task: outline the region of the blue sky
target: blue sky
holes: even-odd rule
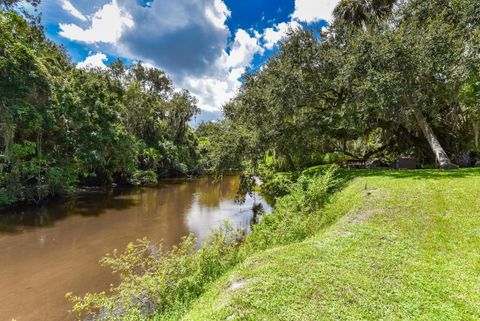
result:
[[[140,61],[165,70],[173,80],[177,87],[189,89],[199,99],[199,106],[204,112],[203,118],[213,118],[217,116],[222,105],[233,97],[241,84],[241,75],[247,68],[258,68],[274,51],[282,37],[289,28],[298,28],[313,23],[323,25],[331,18],[331,12],[339,0],[88,0],[43,0],[40,9],[42,13],[42,22],[49,38],[65,46],[73,61],[80,68],[103,67],[118,57],[126,62]]]

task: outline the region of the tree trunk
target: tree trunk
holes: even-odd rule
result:
[[[480,125],[478,121],[474,120],[473,124],[474,138],[475,144],[475,148],[478,149],[479,147],[480,129]]]
[[[9,161],[10,159],[10,153],[11,145],[13,144],[13,140],[14,132],[12,127],[14,127],[6,123],[2,123],[4,124],[0,124],[0,129],[3,133],[2,134],[4,141],[4,154],[5,160]]]
[[[436,159],[439,164],[441,169],[457,169],[458,167],[457,165],[453,164],[442,147],[435,134],[421,112],[417,110],[414,110],[414,114],[416,118],[417,122],[421,129],[431,148],[435,155]]]

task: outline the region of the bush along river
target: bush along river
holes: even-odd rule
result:
[[[155,187],[141,188],[116,188],[100,191],[82,193],[66,201],[56,201],[41,207],[27,207],[12,209],[0,213],[0,320],[33,321],[62,321],[75,319],[67,312],[71,307],[64,297],[68,291],[77,295],[108,290],[109,285],[116,282],[116,278],[108,268],[101,267],[98,262],[105,254],[115,249],[123,250],[129,242],[145,237],[154,242],[162,242],[166,248],[178,244],[183,236],[194,234],[200,243],[215,229],[221,227],[226,220],[235,228],[249,231],[253,217],[253,204],[260,203],[268,213],[271,207],[257,194],[247,197],[242,205],[234,201],[239,187],[239,177],[228,176],[217,182],[208,177],[192,180],[167,180]]]

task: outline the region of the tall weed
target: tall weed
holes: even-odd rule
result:
[[[194,236],[185,237],[180,244],[165,252],[160,245],[156,246],[145,239],[129,244],[126,250],[120,254],[116,251],[102,259],[101,263],[112,268],[120,277],[119,285],[110,289],[110,293],[100,293],[88,294],[83,298],[67,294],[67,298],[74,303],[73,311],[79,319],[86,320],[118,321],[157,320],[163,320],[173,318],[188,307],[189,303],[203,293],[205,286],[239,262],[237,233],[228,227],[218,231],[209,237],[198,250]]]

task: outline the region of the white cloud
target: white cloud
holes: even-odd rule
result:
[[[207,7],[206,11],[205,12],[206,15],[217,28],[223,29],[227,26],[225,26],[225,22],[228,17],[230,17],[231,13],[227,6],[226,5],[222,0],[214,0],[214,3],[213,8]]]
[[[240,78],[246,70],[251,64],[254,56],[258,53],[263,53],[264,49],[259,45],[257,36],[252,37],[249,33],[242,29],[238,29],[235,35],[235,39],[231,46],[229,54],[225,49],[222,55],[216,62],[214,68],[216,72],[211,76],[195,77],[187,76],[182,85],[199,98],[199,107],[205,110],[212,111],[216,111],[227,102],[235,96],[241,85]]]
[[[90,54],[84,61],[80,62],[76,65],[78,67],[76,68],[84,69],[97,68],[106,69],[107,67],[104,62],[108,60],[107,56],[104,54],[100,52],[99,52],[95,54]]]
[[[122,12],[116,0],[112,0],[112,2],[104,5],[101,9],[97,11],[91,19],[91,24],[89,28],[84,29],[74,24],[66,24],[60,23],[60,35],[68,39],[88,43],[94,43],[101,42],[114,44],[120,39],[123,29],[134,27],[134,22],[130,16],[126,13]]]
[[[286,36],[288,30],[293,29],[301,28],[301,25],[295,21],[288,22],[290,23],[284,22],[280,23],[275,26],[271,28],[266,28],[263,34],[263,38],[265,41],[264,47],[268,49],[272,49],[276,44]]]
[[[331,21],[333,12],[340,0],[295,0],[295,9],[291,16],[291,20],[288,22],[282,22],[277,24],[270,28],[265,29],[262,35],[264,42],[263,46],[267,49],[273,49],[286,35],[289,30],[292,29],[302,28],[302,25],[298,22],[312,23],[320,20]]]
[[[190,90],[198,99],[200,108],[211,111],[218,111],[229,100],[233,98],[241,84],[239,78],[251,64],[255,55],[265,51],[260,45],[261,34],[252,30],[248,32],[242,29],[236,30],[233,38],[233,42],[229,43],[230,31],[225,22],[231,14],[223,0],[198,0],[152,1],[148,7],[140,6],[137,1],[127,0],[92,0],[87,7],[81,7],[82,1],[71,0],[86,16],[88,25],[60,23],[60,35],[71,40],[86,43],[93,49],[98,50],[110,55],[144,62],[165,70],[172,78],[176,86]],[[96,67],[104,68],[107,57],[101,52],[91,55],[77,65],[79,68]]]
[[[124,30],[118,42],[109,47],[104,45],[101,50],[115,56],[121,56],[126,58],[148,62],[166,71],[178,85],[187,76],[203,77],[215,71],[214,65],[228,45],[230,30],[225,24],[230,12],[221,0],[180,0],[170,1],[164,0],[152,1],[150,7],[139,6],[137,1],[127,0],[118,0],[119,6],[130,15],[135,23],[133,27]]]
[[[304,22],[313,22],[321,20],[324,20],[328,22],[332,19],[332,14],[336,6],[339,2],[339,0],[295,0],[295,10],[291,18]]]
[[[256,37],[251,37],[246,31],[242,29],[238,29],[235,36],[235,40],[231,48],[230,53],[227,58],[226,66],[230,68],[241,67],[246,67],[251,63],[252,59],[256,53],[263,53],[263,49],[258,45],[258,41]]]
[[[73,6],[71,2],[67,0],[63,0],[62,3],[62,8],[73,16],[83,21],[87,21],[87,17],[82,14],[78,9]]]
[[[236,85],[225,79],[210,77],[186,77],[183,83],[184,87],[189,89],[193,95],[195,95],[198,99],[199,107],[204,110],[211,111],[218,111],[220,107],[235,95]]]

